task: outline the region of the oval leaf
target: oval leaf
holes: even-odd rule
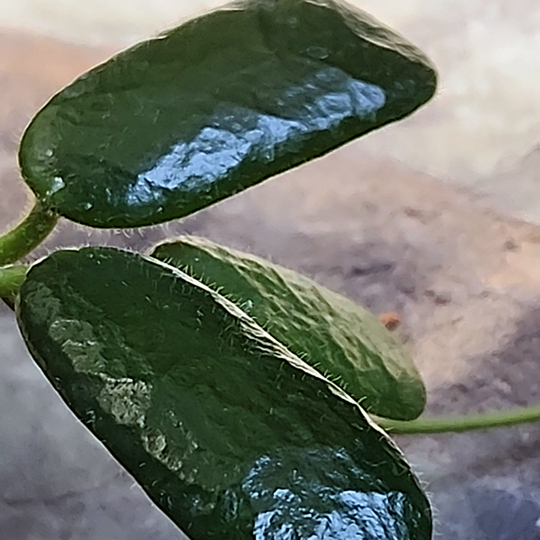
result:
[[[275,338],[359,401],[367,411],[382,417],[404,420],[411,420],[419,416],[425,407],[426,397],[425,387],[409,355],[378,320],[361,306],[302,275],[257,257],[221,246],[203,238],[183,237],[171,242],[160,245],[153,251],[152,256],[179,268],[227,297],[242,309]]]
[[[139,255],[108,248],[89,248],[78,251],[58,251],[33,267],[22,286],[17,307],[19,326],[34,358],[77,416],[96,434],[158,504],[192,539],[279,540],[293,536],[296,540],[321,539],[430,539],[431,517],[428,502],[401,454],[352,399],[283,347],[229,301],[178,270]]]
[[[138,44],[81,77],[57,95],[38,113],[25,133],[20,148],[21,173],[35,193],[63,215],[74,221],[97,227],[131,227],[148,225],[182,217],[297,165],[321,155],[365,133],[411,113],[433,95],[436,84],[435,73],[427,60],[417,49],[358,10],[334,0],[249,0],[235,3],[191,21],[155,39]]]

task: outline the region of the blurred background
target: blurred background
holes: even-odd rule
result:
[[[170,234],[194,233],[259,254],[304,273],[363,304],[377,314],[396,313],[402,323],[394,332],[412,351],[429,391],[428,415],[507,409],[540,402],[540,147],[540,4],[535,0],[406,0],[363,0],[355,3],[407,37],[430,57],[441,74],[437,97],[412,117],[371,134],[326,157],[277,178],[181,222],[130,233],[93,231],[65,224],[35,257],[56,246],[101,242],[141,250]],[[10,312],[2,310],[0,322],[0,538],[10,540],[128,540],[182,538],[63,406],[26,353]],[[66,0],[0,0],[0,230],[9,228],[32,201],[18,176],[16,156],[18,141],[27,122],[46,100],[80,73],[132,43],[223,3],[217,0],[96,0],[76,3]],[[426,437],[398,437],[398,441],[428,487],[436,510],[438,535],[445,539],[540,539],[540,430],[535,424],[496,431]]]

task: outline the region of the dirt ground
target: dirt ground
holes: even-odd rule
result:
[[[283,265],[300,270],[333,289],[343,293],[378,313],[397,312],[403,322],[396,331],[412,352],[429,390],[428,414],[446,414],[508,409],[540,402],[539,348],[540,342],[540,228],[497,214],[472,194],[393,161],[391,147],[386,158],[374,158],[363,151],[361,141],[180,222],[129,234],[94,232],[64,224],[48,246],[101,242],[141,249],[169,235],[188,232],[263,255]],[[12,540],[93,539],[170,539],[178,537],[170,523],[153,508],[132,482],[72,418],[28,358],[9,313],[0,315],[0,354],[3,367],[0,382],[0,466],[0,537]],[[437,533],[440,538],[466,540],[540,540],[540,426],[534,425],[457,435],[398,437],[398,442],[426,484],[437,513]],[[15,220],[27,203],[16,169],[16,144],[26,122],[48,96],[84,69],[107,56],[108,51],[80,49],[53,41],[0,32],[0,230]]]

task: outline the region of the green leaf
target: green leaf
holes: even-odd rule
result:
[[[425,388],[409,354],[371,313],[350,300],[293,271],[254,256],[224,247],[203,238],[183,237],[172,242],[163,244],[154,249],[153,256],[180,269],[218,291],[239,306],[270,334],[301,358],[329,378],[362,404],[367,411],[382,417],[404,420],[411,420],[419,416],[425,407],[426,397]]]
[[[136,227],[183,217],[277,174],[323,154],[367,132],[410,114],[434,94],[437,77],[429,62],[418,49],[356,8],[335,0],[247,0],[234,3],[186,23],[157,38],[136,45],[79,78],[56,96],[37,114],[24,135],[20,149],[20,162],[23,176],[34,192],[65,217],[80,223],[98,227]]]
[[[164,511],[194,540],[281,540],[294,534],[295,539],[430,540],[431,518],[429,503],[399,451],[382,431],[374,425],[351,398],[286,349],[228,300],[176,269],[140,255],[108,248],[88,248],[80,250],[59,251],[32,267],[20,291],[17,312],[20,328],[34,358],[77,416],[97,435]]]

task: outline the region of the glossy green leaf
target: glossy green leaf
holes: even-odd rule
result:
[[[187,23],[159,37],[136,45],[86,74],[55,96],[35,117],[23,137],[20,150],[21,173],[35,193],[63,215],[75,221],[97,227],[132,227],[153,224],[182,217],[304,162],[321,155],[365,133],[411,113],[434,94],[436,83],[435,71],[420,51],[358,9],[336,0],[247,0],[236,2]]]
[[[410,421],[419,416],[425,407],[426,397],[425,388],[409,354],[371,313],[350,300],[316,283],[309,278],[260,258],[221,246],[203,238],[183,237],[154,248],[152,256],[173,265],[218,291],[239,306],[268,332],[306,362],[328,377],[361,403],[366,410],[378,416]]]
[[[430,540],[431,516],[428,501],[399,451],[351,398],[286,349],[228,300],[176,269],[140,255],[105,247],[55,252],[30,270],[20,292],[17,313],[20,329],[34,358],[77,416],[96,434],[166,513],[195,540],[281,540],[293,537],[297,540]]]

